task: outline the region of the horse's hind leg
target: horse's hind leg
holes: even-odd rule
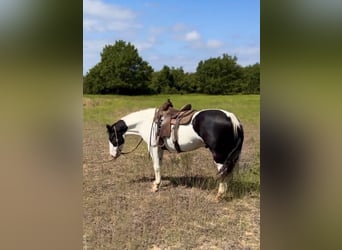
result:
[[[228,183],[232,180],[233,176],[233,171],[226,176],[220,176],[219,180],[219,186],[217,196],[216,195],[217,200],[222,200],[226,193],[228,188]],[[218,171],[220,171],[224,164],[216,163],[216,165],[218,169]]]
[[[216,195],[217,200],[222,200],[226,194],[227,193],[228,185],[231,181],[233,178],[233,172],[229,174],[225,177],[220,177],[219,187],[218,191],[217,196]]]

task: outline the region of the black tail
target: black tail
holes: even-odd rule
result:
[[[242,125],[240,124],[238,128],[237,133],[238,133],[235,147],[234,147],[228,155],[225,161],[224,162],[222,167],[218,173],[218,175],[219,175],[224,178],[225,177],[229,175],[233,170],[240,156],[242,148],[244,138],[244,134]]]

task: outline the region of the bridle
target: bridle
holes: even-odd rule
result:
[[[135,150],[136,150],[143,140],[142,137],[136,146],[130,151],[126,152],[121,152],[118,141],[118,138],[116,128],[117,127],[113,126],[114,128],[115,138],[116,142],[119,152],[119,154],[123,154],[123,155],[131,153]]]
[[[113,128],[114,127],[115,138],[117,146],[118,147],[119,147],[118,138],[116,128],[114,124]]]

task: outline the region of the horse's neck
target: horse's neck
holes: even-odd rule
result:
[[[126,124],[128,128],[127,133],[128,134],[142,135],[141,134],[141,130],[140,132],[141,127],[140,125],[147,121],[151,121],[152,122],[155,111],[155,109],[145,109],[147,110],[138,111],[130,114],[122,118],[122,119]]]

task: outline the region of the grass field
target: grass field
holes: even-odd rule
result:
[[[193,95],[159,95],[155,96],[83,96],[83,120],[84,118],[83,139],[83,193],[84,221],[83,249],[260,249],[260,184],[259,137],[260,97],[255,95],[217,96]],[[164,163],[161,169],[162,177],[162,186],[159,192],[153,194],[150,190],[154,176],[152,162],[149,158],[146,145],[142,145],[133,153],[119,157],[116,161],[108,161],[108,142],[105,125],[107,123],[111,124],[128,113],[146,108],[159,106],[169,97],[177,109],[187,103],[191,103],[194,109],[211,108],[221,108],[235,113],[242,122],[245,132],[245,138],[239,166],[229,187],[229,191],[224,200],[218,203],[215,199],[218,183],[215,178],[217,171],[209,151],[203,148],[192,152],[179,154],[164,153]],[[125,151],[134,147],[139,139],[135,136],[126,136]]]

